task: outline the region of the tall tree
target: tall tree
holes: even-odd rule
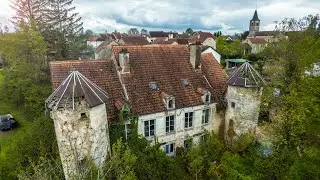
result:
[[[128,32],[128,34],[132,34],[135,35],[139,34],[139,30],[136,28],[131,28]]]
[[[12,23],[16,25],[16,28],[19,28],[20,23],[22,23],[22,22],[29,26],[33,26],[35,28],[37,24],[41,22],[42,20],[41,16],[43,13],[46,1],[42,0],[12,0],[11,3],[11,8],[15,11],[15,15],[12,18]]]
[[[44,26],[44,31],[42,32],[45,38],[50,45],[49,50],[54,59],[65,59],[78,58],[79,53],[84,47],[84,40],[85,38],[82,25],[81,18],[77,12],[74,12],[75,8],[72,4],[73,0],[48,0],[48,5],[47,3],[45,13],[44,15],[46,20]]]

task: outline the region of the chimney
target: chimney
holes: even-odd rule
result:
[[[192,66],[195,70],[198,69],[199,69],[200,64],[201,52],[200,43],[195,43],[197,44],[191,44],[190,47],[190,62],[192,65]]]
[[[126,48],[124,48],[120,51],[119,56],[119,63],[122,70],[122,73],[130,73],[130,68],[129,53],[128,53]]]

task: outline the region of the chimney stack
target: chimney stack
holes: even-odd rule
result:
[[[199,67],[200,65],[201,52],[200,43],[195,43],[197,44],[191,44],[190,47],[190,62],[192,65],[192,66],[195,70],[201,68]]]
[[[130,73],[130,68],[129,53],[128,53],[126,48],[124,48],[120,51],[119,56],[119,63],[122,70],[122,73]]]

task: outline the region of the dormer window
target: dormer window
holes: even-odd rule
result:
[[[167,110],[170,110],[175,108],[175,99],[174,97],[169,95],[164,92],[163,93],[162,91],[161,96],[163,99],[163,101]]]
[[[212,99],[210,97],[211,95],[208,91],[205,95],[205,103],[208,104],[210,103],[210,99]]]

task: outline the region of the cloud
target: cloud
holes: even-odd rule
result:
[[[207,0],[203,1],[187,0],[163,0],[159,1],[149,0],[89,0],[74,0],[74,4],[84,23],[84,28],[93,30],[97,32],[102,32],[106,30],[111,31],[126,31],[133,27],[140,29],[144,28],[148,30],[172,30],[181,32],[190,27],[195,30],[218,31],[223,31],[223,33],[230,33],[241,32],[248,30],[249,22],[256,7],[256,0]],[[261,22],[261,29],[266,30],[273,30],[274,26],[274,21],[279,21],[287,17],[293,17],[298,18],[310,14],[316,14],[320,9],[320,0],[258,0],[258,11]],[[0,7],[0,22],[9,22],[3,20],[9,17],[6,12],[12,12],[8,6],[10,0],[0,0],[7,2]]]

